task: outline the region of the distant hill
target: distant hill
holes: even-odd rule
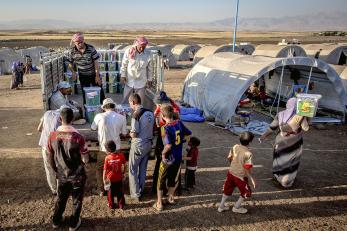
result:
[[[0,30],[16,30],[39,29],[51,30],[68,29],[93,29],[136,30],[209,30],[232,31],[234,19],[232,18],[203,23],[135,23],[99,25],[88,25],[81,23],[72,22],[61,20],[22,20],[6,22],[0,22]],[[238,26],[239,30],[246,31],[311,31],[334,30],[347,30],[347,13],[341,12],[335,12],[333,13],[319,13],[307,15],[291,16],[276,18],[244,18],[240,17]]]

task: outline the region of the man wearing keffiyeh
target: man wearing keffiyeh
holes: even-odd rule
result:
[[[81,83],[82,91],[84,87],[98,86],[101,87],[100,100],[100,104],[105,98],[102,86],[102,81],[100,77],[99,70],[99,62],[98,64],[99,55],[96,50],[93,46],[84,42],[84,35],[81,33],[77,33],[73,35],[70,44],[71,48],[68,54],[67,59],[69,63],[68,68],[72,71],[72,80],[77,80],[77,73],[74,69],[72,64],[76,64],[78,71],[80,83]],[[85,105],[85,97],[83,93],[83,102]]]
[[[131,47],[125,51],[122,62],[121,71],[121,81],[124,85],[124,90],[122,104],[128,103],[128,99],[130,94],[137,93],[140,97],[143,103],[145,100],[145,93],[146,85],[150,88],[152,84],[153,72],[153,64],[151,60],[150,52],[145,49],[149,41],[143,36],[138,36]]]

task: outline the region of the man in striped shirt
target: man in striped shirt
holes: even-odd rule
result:
[[[72,46],[67,56],[67,60],[69,63],[68,67],[72,73],[72,79],[75,80],[77,79],[77,74],[72,65],[76,64],[78,70],[79,78],[81,84],[83,95],[83,102],[85,105],[85,97],[83,89],[85,87],[97,86],[101,87],[100,98],[100,105],[105,98],[105,95],[102,86],[102,81],[99,74],[99,62],[98,64],[99,55],[96,50],[93,46],[84,42],[84,35],[81,33],[76,33],[72,38],[70,45]]]

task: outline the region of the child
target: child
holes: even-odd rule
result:
[[[189,188],[193,188],[193,187],[195,184],[195,172],[197,168],[197,162],[199,151],[198,152],[198,147],[200,144],[200,140],[196,137],[191,137],[188,143],[189,148],[187,149],[188,153],[186,157],[182,158],[185,160],[187,160],[186,164],[185,179],[185,189],[189,190]]]
[[[125,201],[123,191],[123,179],[125,179],[126,163],[125,156],[121,153],[116,153],[116,145],[114,141],[108,141],[105,145],[106,150],[108,155],[106,156],[104,166],[103,175],[103,179],[105,187],[108,191],[108,202],[109,208],[114,209],[116,208],[123,209],[125,204]],[[118,206],[116,207],[114,204],[114,198],[115,194],[117,196]],[[106,188],[110,183],[109,189]]]
[[[183,123],[178,120],[174,120],[174,108],[170,105],[164,105],[161,109],[162,114],[165,121],[166,121],[166,125],[162,127],[162,136],[164,147],[162,154],[162,160],[160,164],[159,171],[158,181],[157,186],[157,202],[152,206],[158,211],[163,210],[162,200],[163,194],[163,189],[168,185],[168,203],[173,204],[175,203],[174,200],[175,182],[178,177],[179,170],[181,165],[182,157],[182,147],[185,136],[191,135],[191,131],[185,127]]]
[[[223,194],[221,202],[218,208],[218,212],[222,212],[229,209],[229,207],[225,206],[225,202],[229,196],[231,196],[236,186],[240,192],[240,196],[238,200],[232,209],[233,212],[238,213],[247,213],[247,209],[241,207],[241,203],[247,198],[251,196],[251,192],[250,188],[248,184],[248,179],[250,179],[254,188],[256,187],[256,183],[254,179],[251,174],[252,162],[252,154],[248,148],[248,145],[253,141],[254,135],[250,132],[244,132],[240,134],[240,141],[241,145],[237,144],[233,146],[232,150],[229,151],[228,159],[231,163],[223,188]]]

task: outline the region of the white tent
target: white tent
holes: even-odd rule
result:
[[[40,64],[40,58],[41,54],[49,52],[49,49],[45,47],[41,46],[37,46],[39,47],[32,47],[24,49],[17,50],[16,52],[20,54],[23,58],[27,55],[28,55],[32,58],[32,62],[33,66],[39,66]]]
[[[338,72],[343,83],[345,89],[347,92],[347,67],[345,66],[336,66],[335,64],[335,68],[337,69],[336,67],[339,67]]]
[[[175,45],[169,44],[161,44],[157,46],[164,47],[166,48],[164,49],[170,49],[170,52],[174,46]]]
[[[330,64],[339,65],[346,65],[347,63],[347,44],[309,44],[305,45],[301,45],[301,46],[306,52],[309,57],[313,57],[318,56],[319,59],[321,59]]]
[[[12,73],[12,66],[13,62],[18,61],[24,62],[24,60],[21,56],[21,55],[14,51],[16,50],[9,48],[1,48],[0,51],[0,69],[1,74],[8,74]]]
[[[175,58],[171,50],[170,46],[164,45],[159,45],[157,46],[152,46],[147,48],[150,50],[159,50],[164,58],[165,56],[168,60],[168,63],[169,67],[173,67],[176,66],[177,63]]]
[[[282,57],[303,57],[307,56],[305,50],[301,47],[297,45],[279,45],[265,44],[261,44],[263,45],[258,45],[255,49],[252,55],[259,55],[263,56],[279,58]]]
[[[238,46],[240,50],[239,53],[248,55],[252,55],[255,50],[255,48],[252,44],[248,43],[240,43]]]
[[[188,45],[180,44],[178,45],[177,45],[172,48],[172,52],[174,55],[176,60],[179,61],[186,61],[193,60],[194,56],[201,47],[198,45]]]
[[[208,45],[203,47],[198,50],[194,57],[193,63],[195,64],[197,63],[204,58],[210,55],[221,52],[232,52],[233,50],[233,46],[231,45],[222,45],[220,46]],[[235,50],[235,52],[239,52],[239,49],[236,45]]]
[[[118,52],[116,51],[121,50],[128,46],[130,44],[116,44],[113,49],[113,51]]]
[[[235,113],[235,110],[242,96],[252,83],[263,77],[267,80],[267,84],[279,82],[279,76],[275,75],[269,77],[269,73],[272,71],[276,72],[284,67],[296,68],[303,72],[312,67],[314,73],[319,73],[318,77],[312,75],[312,81],[317,82],[316,87],[307,93],[315,93],[322,94],[322,98],[319,102],[319,107],[338,111],[344,114],[346,109],[347,101],[347,96],[341,80],[339,76],[333,68],[325,62],[306,57],[282,58],[275,58],[260,56],[243,55],[227,52],[225,53],[218,53],[207,57],[194,66],[186,78],[183,91],[183,100],[193,106],[203,110],[205,116],[212,116],[221,121],[228,122]],[[283,75],[283,82],[288,82],[291,77],[287,75]],[[286,84],[283,84],[280,89],[282,93],[286,91]],[[302,77],[302,83],[307,83],[307,77]],[[267,91],[271,90],[266,86]]]
[[[201,60],[209,55],[222,52],[232,52],[233,50],[233,45],[231,44],[225,44],[227,45],[222,45],[218,46],[210,45],[205,46],[198,50],[199,51],[195,54],[193,62],[195,64]],[[243,54],[251,55],[254,51],[254,46],[250,44],[241,44],[235,46],[235,52]]]

